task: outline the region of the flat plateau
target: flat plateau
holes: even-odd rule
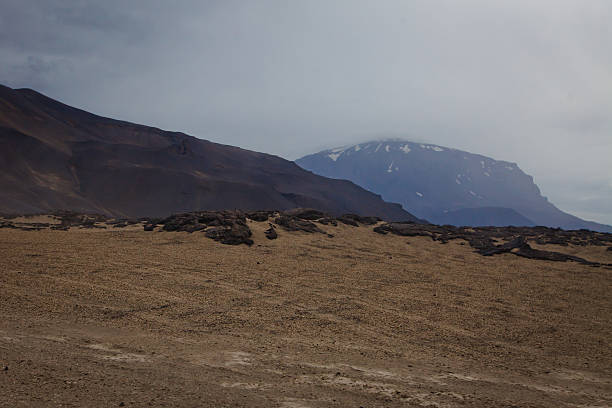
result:
[[[0,407],[72,406],[305,407],[607,407],[612,406],[612,269],[575,263],[532,260],[508,254],[482,257],[461,239],[442,244],[429,238],[375,234],[370,226],[323,226],[333,236],[279,230],[279,239],[269,241],[263,234],[269,223],[249,221],[254,245],[224,246],[201,233],[142,231],[142,225],[114,228],[26,231],[0,228]],[[612,252],[603,247],[542,245],[537,248],[561,251],[596,262],[612,263]]]

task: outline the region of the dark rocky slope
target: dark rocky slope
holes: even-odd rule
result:
[[[292,162],[270,155],[214,143],[183,134],[101,117],[66,105],[28,89],[14,90],[0,85],[0,213],[31,213],[60,209],[127,217],[150,216],[165,216],[172,213],[199,210],[238,209],[248,210],[261,208],[288,209],[298,207],[311,207],[335,214],[348,213],[371,214],[390,220],[415,220],[400,205],[384,202],[380,197],[350,182],[325,178],[304,170]]]

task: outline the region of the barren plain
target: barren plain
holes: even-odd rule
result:
[[[142,224],[116,228],[25,231],[0,228],[0,407],[52,406],[281,407],[608,407],[612,405],[612,272],[609,267],[526,259],[508,253],[492,257],[479,256],[464,240],[453,240],[445,244],[427,238],[375,234],[370,226],[321,226],[333,236],[279,230],[279,239],[269,240],[263,234],[269,223],[248,221],[254,245],[228,246],[207,238],[202,233],[143,231]],[[612,252],[598,246],[533,246],[558,251],[602,263],[612,263]]]

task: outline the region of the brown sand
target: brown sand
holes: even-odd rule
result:
[[[0,405],[4,407],[39,406],[340,407],[601,407],[612,406],[612,270],[567,263],[530,260],[509,254],[493,257],[481,257],[457,240],[444,245],[422,237],[410,238],[372,233],[372,227],[323,227],[334,236],[279,231],[280,238],[271,242],[262,235],[267,223],[250,223],[256,245],[232,247],[213,242],[201,233],[143,232],[141,226],[102,230],[38,231],[0,230],[0,371]],[[591,260],[612,262],[612,252],[599,248],[572,248],[557,248]]]

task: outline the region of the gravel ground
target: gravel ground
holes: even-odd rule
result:
[[[201,233],[142,231],[142,224],[121,228],[24,231],[0,229],[0,407],[52,406],[327,407],[604,407],[612,406],[612,276],[611,268],[527,259],[508,254],[491,257],[479,256],[459,239],[443,245],[428,238],[374,234],[371,227],[323,226],[332,235],[279,231],[279,239],[269,241],[264,235],[268,222],[249,222],[255,245],[227,246],[208,239]],[[549,247],[591,260],[612,263],[612,252],[603,247]]]

